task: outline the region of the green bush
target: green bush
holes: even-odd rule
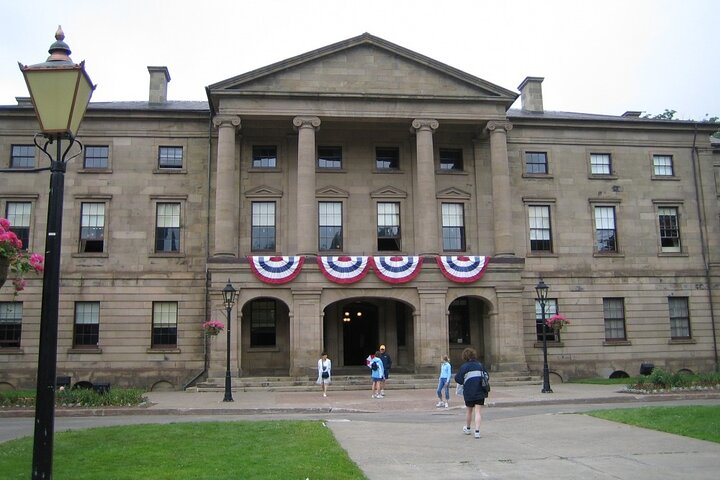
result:
[[[138,406],[145,402],[144,391],[139,389],[110,389],[106,394],[100,394],[92,389],[77,388],[58,390],[56,394],[55,403],[57,407],[65,408],[70,407],[101,407]],[[35,406],[35,391],[19,390],[0,391],[0,407],[7,408],[29,408]]]
[[[699,374],[672,373],[656,367],[649,376],[636,377],[636,383],[630,383],[627,387],[631,389],[648,390],[686,389],[699,386],[704,387],[714,387],[720,384],[720,373],[715,372]]]

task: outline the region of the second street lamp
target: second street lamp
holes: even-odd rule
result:
[[[548,361],[547,352],[547,328],[545,316],[545,309],[549,287],[546,285],[541,277],[535,288],[538,302],[539,301],[541,309],[542,335],[543,357],[543,384],[542,393],[553,393],[550,386]]]
[[[225,381],[224,402],[233,402],[231,380],[230,362],[231,356],[230,352],[231,346],[231,317],[232,309],[235,303],[237,292],[231,284],[229,278],[228,281],[222,292],[223,296],[223,301],[226,308],[227,316],[227,333],[226,368]]]

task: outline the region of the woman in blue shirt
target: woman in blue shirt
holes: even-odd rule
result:
[[[439,382],[436,393],[437,393],[438,401],[436,405],[437,408],[443,407],[448,408],[449,396],[449,387],[451,379],[451,365],[447,355],[443,355],[440,370]],[[442,401],[442,392],[444,388],[445,394],[445,402]]]
[[[466,407],[466,422],[462,432],[468,435],[473,432],[470,427],[474,413],[475,427],[474,434],[475,438],[480,438],[481,407],[484,403],[489,391],[489,376],[483,364],[478,361],[476,351],[472,348],[465,348],[462,354],[462,358],[465,363],[460,368],[455,377],[456,383],[463,385],[463,395]]]

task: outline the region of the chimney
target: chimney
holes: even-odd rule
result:
[[[541,85],[545,77],[526,77],[524,81],[518,87],[521,93],[521,98],[522,112],[542,113],[544,110],[543,106],[542,91]]]
[[[167,84],[171,79],[169,73],[168,68],[164,66],[147,66],[150,75],[149,96],[149,102],[155,104],[167,102]]]

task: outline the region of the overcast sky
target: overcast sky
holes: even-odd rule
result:
[[[677,110],[677,118],[701,120],[706,116],[720,116],[720,32],[720,0],[365,0],[193,0],[28,0],[0,0],[0,105],[15,105],[15,96],[28,96],[17,62],[32,64],[44,62],[58,25],[62,25],[74,62],[86,61],[86,69],[97,87],[92,101],[148,100],[149,65],[169,67],[171,79],[167,96],[172,100],[206,100],[204,86],[367,32],[515,92],[525,76],[543,77],[544,109],[549,110],[619,115],[630,109],[657,115],[667,109]]]

